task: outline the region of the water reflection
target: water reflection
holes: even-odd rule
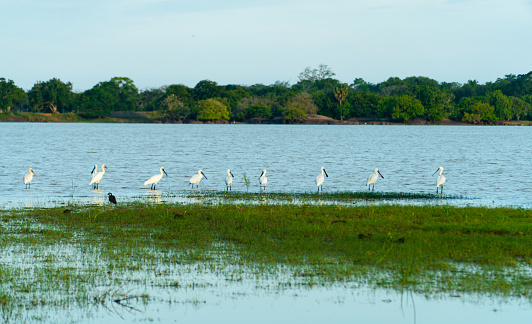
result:
[[[259,197],[259,203],[262,205],[267,205],[268,203],[268,196],[266,194],[262,193],[261,193]]]
[[[93,206],[94,205],[102,206],[106,203],[106,199],[102,196],[94,196],[90,198],[90,201]]]
[[[148,190],[144,192],[144,197],[145,201],[150,203],[159,204],[162,202],[161,196],[161,192],[158,190]]]
[[[193,192],[192,190],[186,195],[188,202],[188,203],[201,205],[203,203],[204,197],[198,189],[198,191],[194,190]]]

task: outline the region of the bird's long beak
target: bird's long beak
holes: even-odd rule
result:
[[[38,176],[32,171],[33,175],[36,177]]]
[[[202,174],[205,178],[207,181],[208,179],[204,173],[202,171]]]
[[[325,170],[324,168],[324,172],[326,176],[327,178],[328,176],[328,175],[326,171]]]
[[[380,171],[378,171],[379,175],[383,178],[384,178],[382,174],[381,175]]]
[[[232,172],[230,172],[231,175],[234,179],[234,174],[233,176]]]
[[[433,174],[432,176],[438,172],[439,170],[438,168]]]
[[[163,170],[163,171],[168,178],[168,175],[164,169]]]

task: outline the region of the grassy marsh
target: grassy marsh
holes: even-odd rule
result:
[[[206,273],[222,276],[231,281],[246,279],[272,279],[280,285],[325,285],[337,283],[354,283],[393,289],[406,289],[425,294],[487,294],[532,299],[532,211],[524,209],[438,206],[379,206],[347,207],[340,204],[320,205],[306,204],[285,205],[267,204],[154,204],[136,202],[111,206],[93,206],[73,205],[54,208],[3,211],[0,215],[0,273],[0,299],[1,313],[5,320],[22,314],[26,308],[51,307],[86,307],[92,304],[116,303],[116,300],[134,298],[150,302],[149,287],[163,287],[171,289],[185,289],[210,284],[204,280],[195,278],[195,274]],[[256,194],[233,194],[233,198],[241,199]],[[290,195],[300,200],[312,199],[304,195]],[[272,194],[269,199],[278,199],[280,194]]]

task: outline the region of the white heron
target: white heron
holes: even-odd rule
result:
[[[166,175],[168,178],[168,175],[162,166],[161,168],[160,166],[160,174],[155,175],[150,178],[146,181],[144,182],[144,186],[148,185],[149,183],[151,186],[151,190],[155,190],[156,184],[162,179],[163,175]]]
[[[202,170],[199,170],[198,173],[191,177],[189,181],[189,184],[191,184],[193,189],[194,184],[196,184],[196,187],[199,188],[199,183],[204,176],[208,181],[208,179],[205,175]]]
[[[378,179],[379,175],[383,178],[384,178],[380,172],[378,168],[376,168],[374,172],[375,173],[370,174],[367,181],[366,186],[370,186],[368,188],[368,190],[371,189],[371,185],[373,185],[373,191],[374,189],[375,184]]]
[[[267,183],[266,170],[263,170],[260,177],[259,178],[259,187],[260,189],[264,188],[265,191]]]
[[[226,186],[226,190],[231,190],[232,186],[232,184],[234,176],[229,168],[227,171],[227,177],[225,179]]]
[[[323,166],[321,168],[321,174],[319,174],[316,178],[316,184],[318,188],[318,193],[320,190],[320,185],[323,192],[323,184],[325,179],[324,175],[324,173],[327,178],[328,176],[328,175],[325,170]]]
[[[32,168],[29,168],[28,171],[29,171],[28,173],[24,175],[23,180],[24,178],[24,184],[26,185],[26,189],[30,188],[31,186],[31,182],[33,178],[33,176],[37,177]]]
[[[437,179],[437,185],[436,183],[437,191],[438,194],[438,188],[441,187],[441,192],[439,193],[443,193],[443,186],[446,181],[446,180],[445,176],[442,175],[443,169],[444,168],[440,166],[433,174],[433,175],[436,174],[439,170],[439,175]]]
[[[99,183],[104,175],[106,170],[108,170],[108,169],[105,164],[102,164],[101,169],[103,170],[99,172],[97,172],[93,175],[89,184],[89,185],[93,185],[93,189],[98,189],[99,187]]]

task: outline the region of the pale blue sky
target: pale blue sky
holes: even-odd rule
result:
[[[192,87],[201,80],[208,79],[223,84],[271,84],[277,81],[297,82],[299,73],[308,66],[315,67],[322,63],[331,67],[340,81],[350,83],[357,77],[376,84],[391,77],[426,76],[440,81],[464,83],[474,79],[482,83],[495,80],[507,74],[523,74],[532,70],[532,0],[367,0],[274,0],[270,1],[242,0],[213,0],[193,1],[171,0],[0,0],[0,77],[11,79],[21,88],[30,89],[36,81],[45,81],[54,77],[74,83],[74,90],[82,91],[116,76],[130,77],[140,89],[180,83]]]

